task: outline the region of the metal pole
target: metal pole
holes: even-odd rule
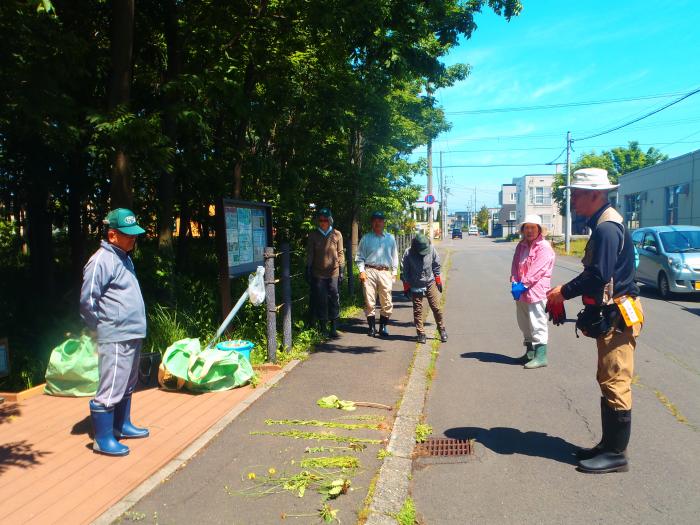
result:
[[[570,202],[571,190],[567,187],[565,191],[565,219],[566,223],[565,228],[565,251],[567,255],[570,253],[571,224],[571,215]],[[570,186],[571,162],[570,156],[571,152],[571,131],[567,132],[566,157],[566,186]]]
[[[281,273],[283,300],[282,316],[283,328],[283,350],[290,351],[292,347],[292,298],[291,275],[290,246],[288,242],[281,243]]]
[[[268,362],[276,363],[277,339],[276,310],[275,294],[274,256],[274,249],[271,247],[266,247],[264,253],[265,272],[264,276],[265,280],[265,292],[267,312],[267,352]]]
[[[444,184],[443,163],[443,152],[441,151],[439,152],[440,166],[440,191],[441,213],[441,239],[444,240],[445,238],[446,217],[445,194]]]

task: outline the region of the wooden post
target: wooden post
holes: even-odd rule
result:
[[[265,272],[264,276],[265,282],[265,290],[267,314],[267,353],[268,361],[272,363],[276,363],[277,337],[276,312],[275,289],[274,258],[275,260],[274,249],[271,247],[266,247],[264,252],[265,266]]]
[[[228,259],[225,216],[223,200],[220,200],[216,206],[216,231],[215,233],[218,258],[219,274],[219,288],[221,300],[221,304],[222,320],[226,318],[232,307]],[[180,237],[180,242],[183,242],[182,237]]]
[[[282,315],[283,329],[283,350],[290,351],[292,347],[292,299],[290,250],[290,246],[288,242],[281,243],[281,274],[283,301]]]

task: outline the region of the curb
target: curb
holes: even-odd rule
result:
[[[174,458],[93,521],[91,525],[108,525],[114,522],[140,500],[187,462],[214,439],[217,435],[269,389],[277,383],[302,361],[292,360],[280,370],[278,374],[268,382],[254,390],[251,394],[183,450]]]
[[[380,469],[373,498],[369,508],[370,514],[365,525],[396,525],[396,519],[392,517],[399,513],[409,493],[413,459],[412,455],[415,447],[415,429],[423,412],[427,383],[427,372],[431,359],[431,344],[418,346],[412,369],[392,431],[387,449],[392,455],[386,458]]]

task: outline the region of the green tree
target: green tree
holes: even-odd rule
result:
[[[572,166],[572,173],[581,168],[593,167],[607,170],[611,183],[616,184],[621,175],[659,163],[668,159],[668,155],[661,153],[658,149],[651,147],[645,152],[640,149],[638,141],[630,141],[627,147],[618,147],[598,154],[594,151],[582,153]],[[560,213],[564,214],[565,194],[563,187],[565,183],[565,174],[556,174],[553,185],[553,198],[559,205]]]
[[[476,222],[477,228],[481,231],[488,231],[489,224],[490,218],[490,214],[488,209],[486,206],[482,206],[478,212],[476,216]]]

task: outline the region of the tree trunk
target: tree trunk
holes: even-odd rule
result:
[[[176,265],[179,270],[183,270],[187,259],[189,251],[189,243],[191,235],[191,209],[190,204],[187,198],[184,198],[180,205],[180,219],[178,235]]]
[[[112,66],[108,99],[108,110],[113,111],[120,106],[125,106],[129,105],[132,74],[133,41],[134,23],[134,0],[112,0],[111,56]],[[124,207],[131,208],[133,204],[133,187],[132,172],[128,155],[118,144],[113,160],[111,187],[111,208]]]
[[[33,161],[29,168],[32,181],[28,195],[27,218],[27,227],[31,272],[34,291],[39,299],[36,305],[48,305],[54,294],[53,266],[52,261],[52,225],[49,202],[49,191],[43,170],[47,167]]]
[[[159,182],[159,216],[158,220],[159,236],[159,250],[172,256],[173,250],[173,236],[174,206],[177,166],[175,166],[172,173],[162,170]],[[177,0],[169,0],[165,6],[166,15],[165,24],[165,37],[167,48],[167,68],[164,81],[165,86],[177,79],[181,70],[181,41],[178,31],[178,20],[179,14]],[[175,108],[177,100],[177,94],[172,86],[168,86],[165,96],[164,133],[168,138],[172,148],[176,150],[178,141]]]
[[[68,231],[71,254],[71,277],[74,283],[80,283],[82,276],[82,270],[84,263],[84,240],[82,224],[82,201],[84,190],[84,186],[83,182],[85,174],[84,170],[85,168],[80,151],[76,151],[71,156],[69,168],[68,205]]]

